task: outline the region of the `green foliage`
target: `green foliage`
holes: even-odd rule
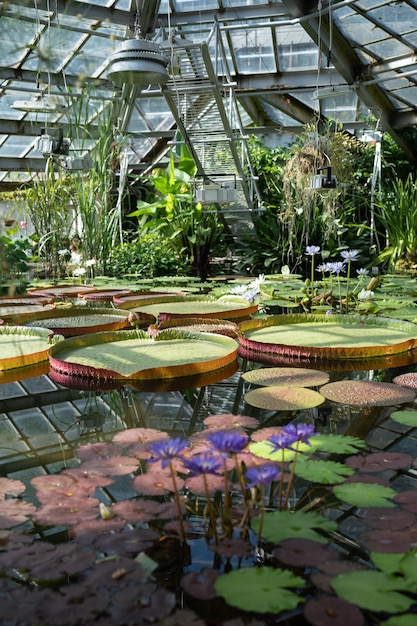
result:
[[[15,240],[5,235],[0,235],[0,285],[3,287],[16,282],[16,280],[22,284],[18,291],[24,291],[27,283],[23,275],[28,271],[29,267],[28,262],[30,259],[32,251],[32,243],[28,238],[16,239]]]
[[[55,279],[65,275],[65,271],[59,251],[68,247],[75,220],[75,214],[71,207],[74,196],[74,187],[71,178],[60,169],[55,170],[52,160],[48,160],[45,172],[39,173],[34,177],[32,186],[27,191],[26,197],[28,210],[35,233],[35,238],[37,242],[37,253],[39,262],[43,264],[48,275]]]
[[[150,182],[154,189],[154,202],[138,201],[137,210],[129,214],[139,218],[142,231],[157,230],[163,235],[176,255],[185,257],[196,274],[203,280],[207,277],[211,255],[219,251],[222,241],[222,225],[214,208],[206,209],[199,203],[195,203],[191,191],[191,177],[195,169],[194,163],[190,170],[190,158],[185,154],[176,168],[173,153],[171,153],[169,164],[166,170],[158,169],[154,171]]]
[[[127,242],[112,249],[109,256],[107,274],[111,276],[120,277],[128,275],[134,275],[139,278],[151,278],[159,276],[176,275],[181,275],[186,274],[189,267],[186,259],[176,255],[170,244],[169,240],[158,231],[144,233],[137,241]]]
[[[366,221],[369,202],[370,180],[374,153],[370,148],[349,135],[329,126],[319,134],[315,128],[306,127],[292,147],[270,149],[263,147],[260,140],[251,140],[251,156],[258,179],[265,210],[256,224],[257,241],[245,240],[242,247],[246,265],[255,273],[266,271],[277,273],[282,266],[289,265],[292,272],[303,265],[304,249],[311,243],[318,245],[331,257],[345,247],[369,249],[370,235],[362,230],[359,239],[357,230],[348,229],[348,223]],[[311,181],[318,168],[326,167],[330,162],[338,183],[336,189],[320,192],[311,189]]]
[[[375,206],[375,217],[380,236],[387,242],[385,247],[377,257],[377,262],[388,265],[388,269],[395,269],[400,261],[406,261],[415,262],[417,257],[417,181],[413,175],[409,174],[405,180],[397,179],[392,181],[389,190],[385,192],[382,198]]]

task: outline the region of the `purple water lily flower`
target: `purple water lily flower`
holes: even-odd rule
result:
[[[352,261],[356,261],[360,255],[360,251],[355,249],[351,249],[353,250],[345,250],[341,251],[341,255],[343,259],[347,262]]]
[[[358,276],[361,277],[365,277],[369,275],[369,270],[365,268],[360,268],[356,270]]]
[[[168,439],[162,439],[151,443],[148,447],[149,450],[154,457],[147,460],[150,462],[161,461],[163,469],[171,463],[171,461],[177,458],[182,458],[181,453],[188,445],[188,441],[180,438],[170,438]]]
[[[283,432],[272,436],[269,440],[270,445],[273,447],[273,452],[284,449],[292,449],[293,444],[297,442],[303,442],[310,446],[309,438],[319,433],[314,432],[314,426],[307,424],[289,424],[283,427]]]
[[[345,270],[345,263],[340,261],[336,261],[336,262],[329,263],[329,268],[328,268],[331,273],[338,275],[343,271]]]
[[[198,476],[204,474],[208,474],[221,475],[224,465],[223,459],[219,456],[207,451],[196,454],[192,457],[183,460],[183,464],[189,471],[191,476]]]
[[[280,470],[273,464],[263,464],[262,466],[249,468],[246,472],[245,476],[246,484],[248,489],[261,485],[265,485],[280,478],[281,474]]]
[[[320,246],[311,245],[306,247],[305,254],[309,256],[313,256],[319,253],[320,251]]]
[[[250,438],[244,433],[236,431],[220,431],[208,435],[207,439],[214,449],[223,455],[236,454],[242,451],[246,446]]]

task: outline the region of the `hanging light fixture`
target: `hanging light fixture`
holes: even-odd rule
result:
[[[109,67],[107,75],[114,84],[119,85],[127,84],[138,85],[163,84],[167,82],[169,77],[167,69],[169,61],[167,57],[161,50],[157,43],[143,38],[140,32],[139,20],[137,14],[135,22],[135,38],[124,41],[109,58]]]

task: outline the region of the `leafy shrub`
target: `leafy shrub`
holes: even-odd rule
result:
[[[188,264],[184,258],[178,258],[168,240],[157,232],[152,233],[150,232],[143,235],[138,239],[134,241],[120,245],[113,249],[110,255],[107,274],[116,277],[122,277],[129,274],[134,275],[138,278],[150,278],[158,276],[175,275],[183,275],[187,274]]]

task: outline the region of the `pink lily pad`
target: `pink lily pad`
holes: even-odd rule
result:
[[[390,406],[396,404],[408,403],[413,401],[416,395],[413,390],[404,388],[396,384],[376,381],[356,380],[343,380],[329,383],[320,388],[320,393],[327,399],[338,403],[356,406]]]

